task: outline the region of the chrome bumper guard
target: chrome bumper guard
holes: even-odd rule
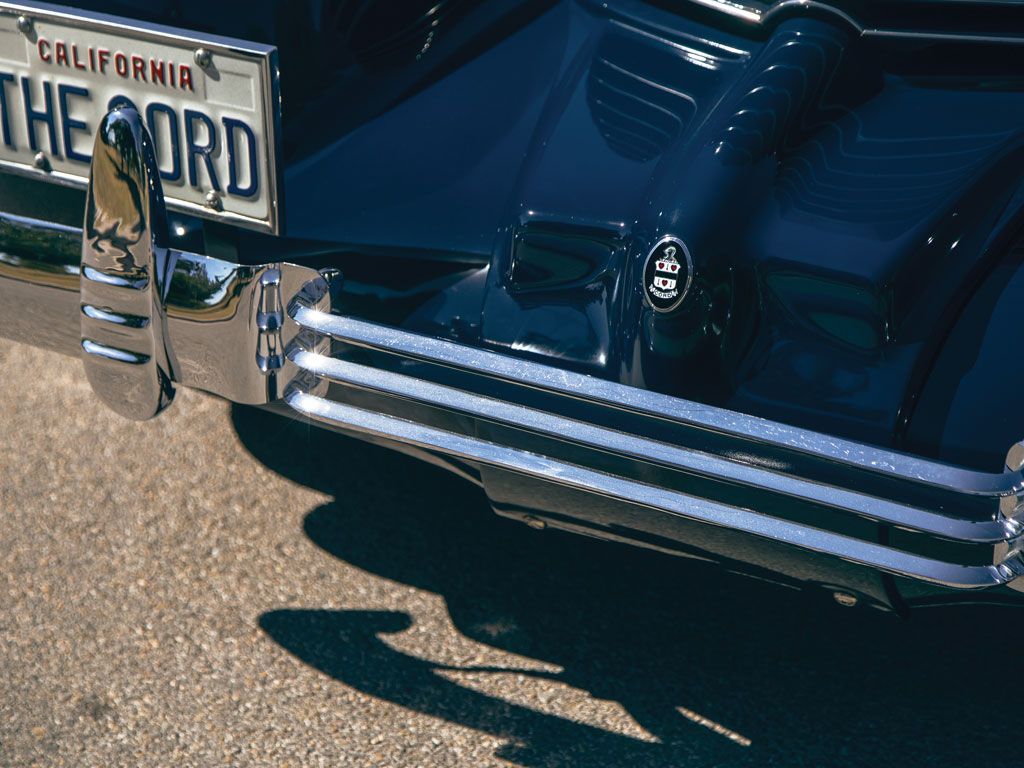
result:
[[[448,341],[375,324],[332,312],[340,277],[293,264],[240,265],[168,248],[166,216],[149,136],[134,111],[111,111],[98,131],[83,231],[0,214],[0,332],[10,338],[81,355],[92,386],[103,401],[130,419],[153,417],[172,402],[175,384],[201,389],[240,403],[265,404],[282,401],[303,417],[346,431],[417,447],[481,467],[496,468],[668,516],[728,529],[890,573],[954,588],[972,589],[1005,585],[1024,589],[1024,443],[1011,447],[1003,473],[987,474],[844,440]]]

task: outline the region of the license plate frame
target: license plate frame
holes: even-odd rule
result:
[[[193,98],[174,94],[164,100],[170,102],[173,116],[166,117],[166,134],[173,139],[169,123],[176,121],[177,140],[167,140],[168,151],[157,156],[163,166],[168,158],[185,183],[176,185],[163,182],[167,208],[276,235],[283,232],[283,207],[280,160],[280,91],[277,48],[273,46],[45,3],[0,1],[0,76],[9,71],[14,83],[0,80],[0,88],[7,88],[0,134],[0,170],[81,189],[88,185],[89,166],[68,156],[84,154],[68,145],[55,150],[41,167],[36,155],[25,155],[39,135],[49,135],[52,150],[56,133],[68,141],[63,125],[69,114],[57,94],[71,82],[88,82],[109,90],[115,81],[132,104],[139,102],[140,114],[147,109],[158,80],[154,71],[145,91],[138,85],[140,72],[136,69],[134,78],[119,75],[121,60],[107,59],[109,80],[97,80],[96,46],[75,50],[74,67],[69,64],[72,35],[64,42],[51,33],[66,30],[112,41],[101,50],[128,58],[122,51],[135,46],[175,52],[178,61],[166,60],[169,73],[177,66],[183,91],[187,69]],[[226,92],[228,75],[248,82],[252,92],[252,108],[246,112],[236,104],[225,111],[240,118],[223,118],[223,124],[192,117],[193,126],[182,126],[181,115],[174,115],[174,105],[193,103],[196,109],[183,108],[186,123],[200,108],[226,110],[209,99],[210,83],[226,85],[217,92]],[[20,84],[24,89],[24,101],[17,101],[23,112],[45,104],[52,109],[41,130],[33,118],[17,117],[25,122],[24,147],[7,147],[8,129],[18,121],[6,111],[21,94]],[[23,64],[2,59],[5,44],[12,46],[11,34],[21,35],[28,60]],[[91,154],[95,131],[106,110],[102,104],[90,104],[94,109],[88,114],[88,149]],[[244,181],[260,193],[257,203],[229,194],[231,186],[242,191],[243,169],[250,175]],[[63,43],[63,64],[46,71],[36,58],[48,54],[53,62],[57,42]],[[207,158],[190,150],[199,145],[191,129],[220,153]],[[246,133],[234,125],[250,114],[261,121]],[[183,157],[178,143],[186,132],[190,136]],[[205,50],[213,64],[204,67],[199,61]],[[225,66],[241,68],[246,77],[223,70]],[[247,157],[248,167],[235,169],[243,152]],[[129,72],[144,56],[132,53]],[[245,88],[235,88],[238,103],[244,101]],[[223,128],[226,133],[218,146],[215,134]],[[33,104],[32,88],[38,86],[38,102]],[[22,80],[34,77],[39,81],[26,86]],[[162,145],[153,124],[154,144]],[[80,123],[83,109],[72,119]],[[227,144],[236,149],[237,154],[229,154]],[[155,68],[155,52],[148,63]],[[45,82],[51,83],[48,100]],[[203,97],[196,95],[201,84]],[[140,76],[146,80],[145,65]]]

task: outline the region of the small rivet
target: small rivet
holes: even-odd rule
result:
[[[200,48],[194,52],[194,59],[196,64],[202,68],[205,69],[209,67],[212,61],[212,54],[208,49]]]
[[[35,167],[39,169],[47,172],[51,170],[50,162],[44,152],[37,152],[34,157],[33,162]]]
[[[844,592],[837,591],[832,594],[834,600],[840,605],[846,607],[855,607],[858,603],[858,598],[852,594]]]
[[[526,525],[535,530],[543,530],[547,527],[545,521],[532,516],[524,516],[523,521]]]
[[[209,208],[219,211],[222,209],[222,201],[220,195],[216,191],[212,190],[206,193],[204,200],[205,205]]]
[[[18,29],[24,34],[27,35],[31,34],[33,30],[33,21],[30,17],[22,15],[18,17],[17,22]]]

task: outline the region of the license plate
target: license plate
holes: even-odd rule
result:
[[[75,186],[87,185],[95,132],[103,116],[118,103],[133,106],[143,118],[153,138],[165,198],[170,208],[275,233],[279,232],[277,145],[279,119],[276,48],[50,5],[0,2],[0,169]]]

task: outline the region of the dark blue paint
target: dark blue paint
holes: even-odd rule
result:
[[[916,397],[957,314],[1006,247],[991,245],[1009,233],[1013,217],[993,234],[997,212],[1010,204],[1023,169],[1015,151],[1024,123],[1024,73],[1005,47],[900,44],[862,39],[838,21],[789,18],[757,36],[643,2],[482,3],[438,31],[428,55],[396,49],[388,62],[369,53],[390,34],[386,24],[339,30],[306,14],[280,15],[270,1],[247,4],[244,22],[231,4],[211,9],[185,3],[179,23],[199,30],[235,34],[279,45],[284,99],[285,240],[240,234],[240,256],[261,259],[269,252],[323,259],[325,253],[405,254],[418,258],[490,262],[486,278],[473,284],[477,317],[429,317],[430,309],[404,310],[406,321],[591,373],[883,445],[902,445],[913,417]],[[514,246],[537,224],[602,234],[608,262],[587,281],[527,291],[513,282]],[[686,240],[698,269],[693,291],[676,316],[655,319],[643,304],[637,274],[650,243],[669,232]],[[361,63],[359,67],[318,70],[316,50]],[[384,308],[402,277],[380,274],[377,307]],[[117,5],[144,19],[166,20],[141,0]],[[197,184],[196,151],[189,153],[190,181]],[[1006,446],[984,449],[991,464]]]
[[[287,237],[237,233],[238,258],[259,263],[276,257],[346,268],[345,307],[358,315],[821,431],[996,469],[1011,441],[1024,437],[1024,417],[1010,403],[1024,363],[1014,351],[1021,319],[1013,301],[1021,273],[1015,249],[1024,215],[1024,61],[1018,47],[864,38],[836,17],[805,17],[797,10],[756,33],[689,10],[687,3],[469,1],[419,38],[419,18],[337,21],[301,2],[303,12],[281,14],[274,0],[244,4],[181,3],[176,25],[278,45],[285,110],[281,150]],[[644,305],[639,274],[650,245],[667,233],[686,241],[697,269],[692,291],[678,312],[661,318]],[[189,112],[185,137],[189,182],[198,187],[197,154],[218,190],[208,146],[198,145],[193,123],[210,118]],[[142,0],[95,0],[81,4],[166,23],[162,9]],[[232,173],[227,192],[245,194]],[[235,156],[232,130],[221,148]]]

